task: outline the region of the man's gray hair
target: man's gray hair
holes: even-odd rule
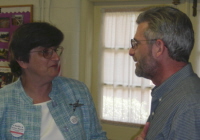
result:
[[[144,36],[148,39],[146,40],[155,39],[160,39],[164,42],[166,47],[168,48],[169,56],[173,59],[177,61],[187,62],[189,61],[189,57],[193,48],[194,44],[194,32],[191,21],[187,15],[179,10],[175,8],[168,6],[164,6],[166,7],[155,7],[147,10],[139,15],[136,21],[137,25],[143,22],[148,22],[148,29],[145,31]]]

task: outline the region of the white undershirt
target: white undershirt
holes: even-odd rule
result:
[[[42,113],[41,126],[40,140],[65,140],[59,129],[56,124],[49,111],[49,109],[47,105],[48,102],[51,102],[49,101],[46,102],[37,104],[34,105],[41,105],[42,109]]]

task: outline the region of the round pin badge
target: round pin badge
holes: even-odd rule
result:
[[[19,123],[16,123],[12,125],[10,131],[10,132],[12,135],[12,136],[16,137],[20,137],[24,134],[25,130],[25,128],[23,124]]]
[[[71,115],[70,120],[72,124],[77,124],[78,122],[78,118],[76,116],[72,116]]]

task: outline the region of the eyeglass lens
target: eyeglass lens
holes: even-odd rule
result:
[[[133,50],[136,46],[137,44],[137,43],[134,39],[131,39],[131,46]]]
[[[61,56],[63,49],[62,47],[58,48],[50,48],[43,50],[43,56],[48,59],[50,59],[52,56],[54,51],[55,52],[56,52],[58,56]]]

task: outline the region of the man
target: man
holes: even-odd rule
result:
[[[194,42],[194,33],[191,21],[187,16],[187,15],[177,9],[168,6],[166,7],[158,7],[152,8],[140,14],[136,20],[138,27],[134,39],[131,40],[132,47],[129,52],[130,56],[132,56],[136,64],[135,72],[137,76],[146,78],[151,80],[155,85],[152,91],[152,95],[151,112],[147,122],[141,134],[134,139],[137,140],[195,140],[200,139],[200,78],[194,73],[191,65],[189,62],[189,57],[193,48]]]

